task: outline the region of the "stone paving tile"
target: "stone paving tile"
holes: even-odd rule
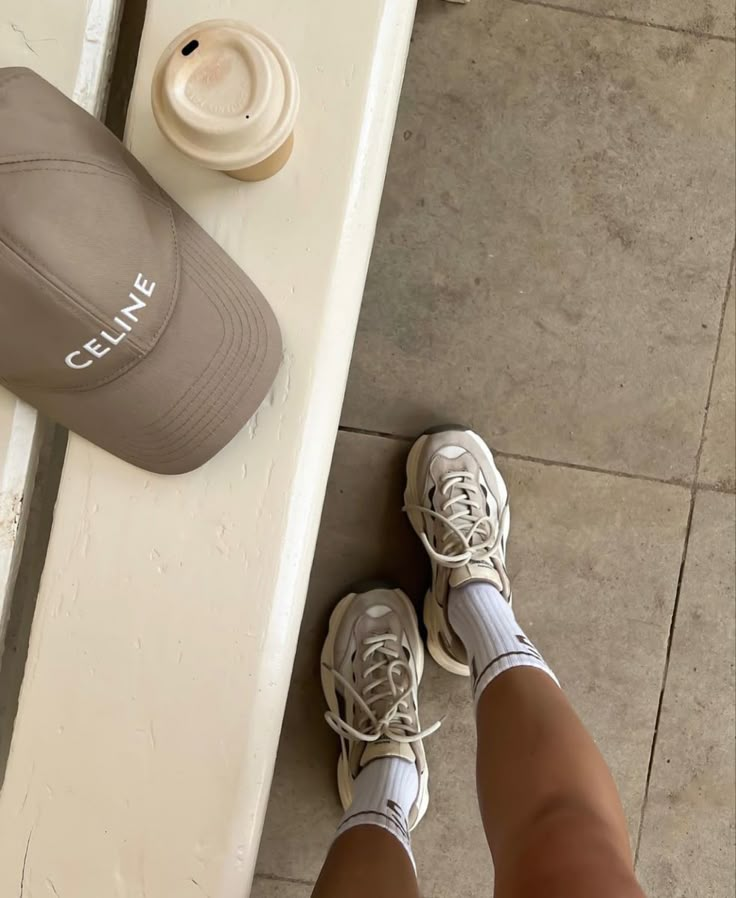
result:
[[[734,721],[734,667],[735,637],[734,605],[735,525],[736,502],[733,496],[702,491],[697,497],[677,616],[648,799],[644,819],[638,867],[648,898],[722,898],[733,893],[736,871],[734,863],[734,795],[736,788],[734,761],[735,730]]]
[[[736,298],[736,285],[732,284],[730,295],[727,306],[715,373],[705,433],[705,439],[699,474],[700,481],[732,492],[736,487],[736,318],[735,314]]]
[[[312,891],[312,886],[304,883],[296,883],[283,880],[265,879],[257,876],[254,881],[250,894],[250,898],[310,898]]]
[[[332,609],[336,603],[356,582],[379,578],[397,584],[416,597],[425,590],[426,574],[424,554],[400,509],[405,461],[409,443],[340,433],[338,437],[331,475],[328,484],[320,533],[293,672],[267,819],[257,868],[259,872],[311,880],[315,880],[341,810],[335,788],[336,737],[323,721],[324,703],[320,686],[319,655]]]
[[[563,4],[568,7],[594,13],[628,18],[656,25],[672,27],[703,34],[733,37],[736,30],[735,24],[734,5],[730,0],[670,0],[571,0]],[[686,45],[682,44],[682,49],[675,51],[675,57],[681,62],[686,62],[689,52]]]
[[[459,7],[437,1],[420,4],[343,415],[344,425],[372,431],[409,435],[446,420],[463,421],[491,435],[496,446],[507,452],[671,479],[690,479],[693,475],[734,233],[734,45],[502,0]]]
[[[638,823],[689,504],[689,492],[679,487],[500,458],[500,465],[510,485],[512,512],[510,564],[519,619],[548,658],[608,758],[620,787],[632,833]],[[323,721],[318,658],[330,609],[355,577],[389,577],[419,599],[427,576],[426,561],[400,511],[406,442],[341,432],[338,438],[258,865],[258,872],[312,881],[316,878],[340,813],[334,782],[337,740]],[[424,894],[433,898],[489,896],[492,873],[478,814],[473,779],[475,735],[467,682],[443,672],[428,658],[421,695],[423,723],[446,717],[442,729],[427,743],[433,804],[413,840]]]

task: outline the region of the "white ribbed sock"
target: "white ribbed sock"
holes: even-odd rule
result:
[[[491,681],[501,673],[512,668],[522,666],[537,668],[547,673],[559,687],[559,682],[538,651],[521,629],[508,602],[492,584],[483,582],[473,582],[451,590],[448,602],[448,615],[450,624],[462,641],[468,654],[471,670],[473,694],[476,705],[482,692]]]
[[[415,764],[402,758],[389,757],[372,760],[357,776],[353,785],[353,802],[345,812],[337,830],[337,836],[356,826],[370,824],[386,829],[400,841],[414,863],[411,847],[408,817],[419,792],[419,775]]]

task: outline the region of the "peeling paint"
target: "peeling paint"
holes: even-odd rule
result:
[[[23,496],[0,496],[0,542],[4,539],[12,542],[15,538],[20,520],[23,506]]]

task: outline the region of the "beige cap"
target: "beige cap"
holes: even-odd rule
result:
[[[272,311],[255,285],[217,244],[166,194],[109,130],[36,74],[20,67],[0,71],[0,383],[50,417],[125,460],[151,471],[170,474],[186,472],[206,462],[244,426],[269,391],[281,359],[280,333]]]
[[[299,87],[295,70],[280,46],[268,35],[253,26],[231,20],[213,20],[193,26],[178,36],[164,51],[155,70],[152,87],[152,105],[155,118],[164,135],[182,152],[205,167],[231,173],[254,168],[290,144],[299,105]]]

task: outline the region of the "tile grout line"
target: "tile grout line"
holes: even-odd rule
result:
[[[722,304],[718,333],[707,393],[700,440],[695,462],[695,472],[691,488],[690,502],[682,554],[669,629],[659,696],[653,731],[639,822],[634,859],[634,866],[638,865],[645,818],[647,807],[665,692],[671,657],[674,634],[681,595],[681,591],[691,534],[694,509],[696,497],[699,488],[698,480],[713,387],[724,327],[726,309],[733,281],[736,258],[736,241],[731,256],[724,297]]]
[[[315,881],[266,873],[255,873],[253,879],[253,880],[260,879],[270,882],[283,882],[298,885],[303,885],[311,887],[315,885]]]
[[[694,485],[691,492],[680,564],[671,618],[667,636],[664,664],[662,674],[648,761],[643,795],[634,854],[634,869],[638,864],[643,830],[643,826],[647,805],[662,709],[674,635],[675,625],[691,532],[691,527],[695,501],[696,488]]]
[[[400,442],[405,442],[410,443],[417,437],[408,436],[400,434],[394,434],[387,432],[379,431],[344,425],[340,425],[337,430],[351,434],[378,437]]]
[[[698,485],[702,455],[704,449],[706,429],[710,412],[710,407],[717,365],[720,357],[726,313],[734,278],[734,271],[736,267],[736,239],[735,239],[731,257],[729,273],[727,279],[724,298],[722,304],[711,374],[707,395],[699,448],[696,456],[694,486]]]
[[[538,464],[543,466],[558,467],[610,476],[649,482],[688,489],[692,488],[693,482],[689,479],[667,479],[644,474],[637,474],[577,463],[539,457],[493,449],[494,455],[500,458],[505,458]],[[349,426],[340,425],[339,431],[351,434],[383,438],[399,442],[411,442],[417,437]],[[710,488],[718,491],[716,486]]]
[[[494,453],[499,457],[525,461],[551,467],[560,467],[589,473],[593,473],[633,480],[643,481],[689,489],[692,485],[689,480],[676,478],[670,479],[656,477],[644,474],[636,474],[577,463],[560,461],[498,450]]]
[[[736,43],[736,38],[725,35],[714,34],[691,29],[640,20],[625,16],[618,16],[611,14],[589,11],[562,4],[547,2],[540,0],[511,0],[521,5],[533,6],[550,9],[557,11],[631,25],[667,31],[673,33],[682,34],[705,40],[715,40],[730,43]]]

